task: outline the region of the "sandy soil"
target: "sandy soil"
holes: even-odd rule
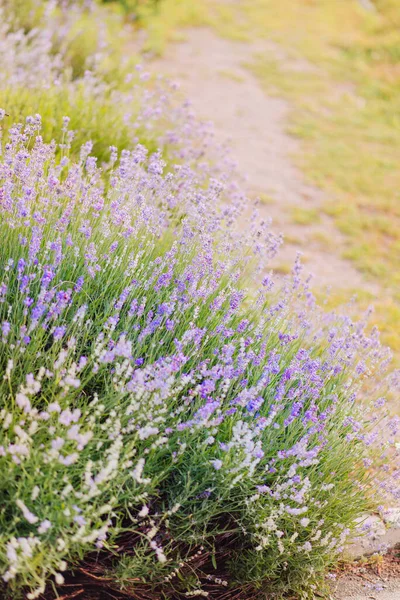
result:
[[[333,596],[333,600],[400,600],[400,579],[391,579],[385,582],[379,582],[375,584],[369,583],[365,581],[363,583],[358,579],[350,577],[344,577],[338,584],[337,589]]]
[[[392,550],[383,558],[364,563],[362,562],[348,565],[346,571],[333,585],[332,600],[400,600],[400,551]]]

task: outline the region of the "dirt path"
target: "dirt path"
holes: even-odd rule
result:
[[[384,582],[380,581],[373,583],[370,581],[352,577],[344,577],[337,583],[337,588],[333,596],[333,600],[400,600],[400,579],[391,579]]]
[[[399,551],[392,550],[383,558],[364,563],[359,563],[348,566],[347,573],[341,576],[332,586],[332,600],[400,600],[400,556]]]
[[[266,96],[255,77],[243,65],[257,53],[262,52],[280,58],[280,50],[272,44],[266,43],[260,45],[232,41],[220,38],[209,29],[192,29],[186,31],[186,41],[170,45],[163,58],[153,61],[154,69],[170,76],[180,82],[183,93],[189,98],[197,114],[202,118],[213,121],[218,135],[222,141],[230,140],[230,147],[239,167],[240,175],[246,178],[246,190],[250,197],[262,196],[263,201],[261,209],[265,215],[273,218],[275,228],[285,235],[285,243],[276,266],[283,270],[291,265],[298,250],[302,251],[307,270],[315,275],[319,287],[331,287],[350,296],[351,290],[364,289],[376,296],[377,286],[366,282],[361,274],[347,261],[340,257],[345,242],[330,218],[321,212],[321,204],[325,198],[321,191],[307,184],[301,172],[295,167],[292,156],[300,151],[299,143],[286,132],[287,117],[290,108],[284,99]],[[296,211],[311,210],[317,215],[314,223],[296,224]],[[300,69],[308,68],[308,64],[298,65]]]

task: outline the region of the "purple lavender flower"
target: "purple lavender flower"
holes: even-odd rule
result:
[[[59,340],[63,338],[66,332],[66,327],[64,326],[59,326],[55,328],[53,334],[54,340]]]
[[[220,459],[216,459],[210,462],[216,471],[220,470],[223,464],[221,460]]]
[[[6,340],[11,330],[11,324],[7,321],[3,321],[1,325],[2,334],[3,342]]]

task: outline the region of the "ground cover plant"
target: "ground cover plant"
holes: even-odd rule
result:
[[[188,108],[165,101],[163,86],[148,87],[146,72],[139,69],[132,92],[130,70],[122,76],[88,54],[74,72],[66,52],[57,50],[82,18],[87,25],[87,7],[77,3],[47,5],[39,27],[29,2],[22,2],[25,21],[16,24],[8,2],[7,24],[0,34],[2,52],[9,52],[8,80],[0,82],[0,97],[16,99],[0,108],[2,135],[0,153],[0,443],[0,554],[1,594],[13,598],[73,597],[78,574],[84,572],[107,590],[133,598],[167,598],[206,596],[211,598],[264,597],[288,593],[310,598],[356,528],[356,518],[399,493],[396,454],[398,420],[386,417],[385,396],[396,377],[384,378],[391,358],[376,332],[365,329],[366,322],[353,323],[346,314],[320,311],[297,262],[288,278],[276,279],[268,269],[269,260],[277,253],[282,239],[250,211],[232,178],[229,160],[211,145],[208,126],[197,123]],[[99,103],[100,117],[89,125],[91,110],[85,111],[85,95]],[[126,125],[122,139],[119,116],[125,113],[131,99],[135,102],[135,118],[123,120]],[[31,78],[32,58],[41,66],[39,79]],[[55,22],[66,28],[54,42]],[[96,5],[88,6],[95,20],[101,18]],[[119,106],[106,103],[114,92]],[[82,104],[74,105],[78,92],[83,94]],[[154,149],[165,146],[165,157]]]
[[[378,408],[385,400],[379,396],[371,419],[355,394],[364,374],[383,371],[389,356],[374,333],[371,338],[345,317],[318,315],[307,286],[301,283],[298,265],[281,290],[274,291],[267,275],[254,299],[242,280],[253,261],[274,254],[279,238],[259,227],[255,243],[250,236],[247,250],[225,223],[233,220],[233,210],[218,208],[216,181],[204,190],[190,171],[180,168],[163,176],[163,160],[156,154],[148,158],[142,145],[117,157],[113,150],[107,186],[87,143],[77,162],[57,156],[56,143],[45,145],[40,135],[40,119],[32,116],[25,128],[11,127],[1,162],[2,262],[1,304],[2,434],[0,457],[2,469],[0,554],[2,574],[11,592],[28,585],[30,599],[40,596],[50,575],[60,584],[69,561],[81,558],[94,547],[112,549],[118,534],[130,532],[136,543],[114,566],[121,584],[132,586],[132,580],[178,592],[198,594],[220,559],[229,586],[269,586],[287,591],[310,590],[325,566],[341,551],[357,516],[376,502],[374,488],[398,494],[396,482],[368,469],[377,453],[376,470],[396,436],[397,420],[387,423],[388,441],[379,443]],[[205,552],[210,559],[197,568],[188,561],[190,555]],[[171,581],[182,570],[182,582],[172,586]]]

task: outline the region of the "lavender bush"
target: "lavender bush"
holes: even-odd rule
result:
[[[32,114],[40,113],[43,119],[42,136],[49,142],[58,135],[65,115],[69,116],[70,154],[78,157],[83,143],[90,139],[93,144],[92,153],[102,162],[108,161],[109,145],[115,145],[120,149],[133,149],[138,141],[152,151],[161,149],[167,161],[184,163],[197,171],[205,180],[213,176],[226,181],[232,179],[233,165],[225,149],[216,143],[211,125],[196,120],[189,104],[181,99],[174,83],[151,75],[138,62],[138,58],[129,46],[129,31],[125,31],[117,15],[105,15],[94,2],[64,1],[48,0],[38,5],[30,0],[19,0],[18,4],[4,0],[0,0],[0,104],[11,116],[2,123],[4,136],[11,124]]]
[[[354,519],[392,492],[398,497],[397,474],[390,469],[390,444],[395,441],[397,423],[378,416],[384,401],[380,391],[370,388],[375,404],[369,418],[361,381],[377,372],[381,381],[389,358],[376,333],[365,335],[364,324],[318,310],[297,263],[291,276],[277,286],[262,260],[275,254],[280,240],[255,219],[246,241],[236,226],[239,210],[218,201],[224,187],[213,179],[206,187],[188,167],[179,166],[165,173],[160,155],[148,155],[143,146],[110,155],[106,170],[98,168],[89,142],[82,146],[78,160],[68,158],[68,124],[66,119],[60,145],[44,143],[40,133],[41,119],[37,116],[9,129],[0,164],[1,255],[0,308],[1,340],[0,366],[1,428],[0,572],[10,595],[26,588],[29,600],[41,596],[50,577],[62,587],[63,572],[94,549],[107,554],[107,582],[131,593],[221,597],[226,593],[256,596],[270,589],[310,594],[321,573],[339,554],[354,528]],[[258,288],[248,282],[251,274],[261,279]]]
[[[297,262],[290,277],[280,280],[270,274],[269,263],[282,241],[249,208],[235,182],[228,154],[215,144],[210,125],[197,122],[188,105],[177,100],[173,85],[151,77],[132,59],[124,59],[125,32],[115,16],[105,22],[100,7],[91,2],[42,2],[0,0],[0,61],[0,121],[2,137],[0,151],[0,467],[0,569],[4,595],[52,598],[51,583],[61,589],[75,565],[84,565],[111,588],[135,598],[208,596],[212,598],[268,597],[269,593],[300,592],[311,597],[326,567],[336,559],[355,527],[355,519],[392,495],[399,496],[395,458],[398,422],[385,414],[386,382],[383,375],[390,358],[376,331],[365,333],[366,323],[354,323],[344,314],[327,314],[318,308]]]

